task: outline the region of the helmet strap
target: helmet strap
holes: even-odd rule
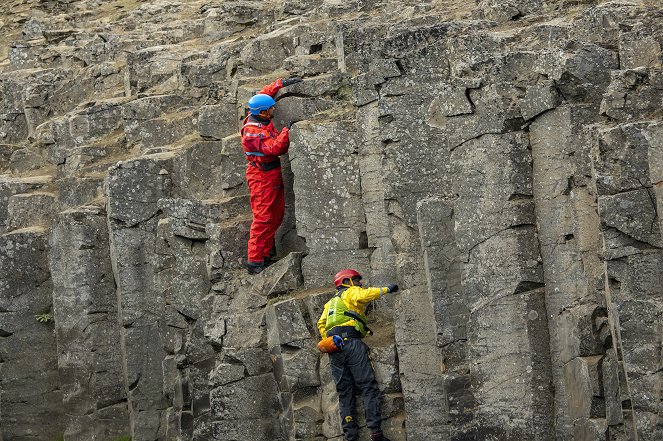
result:
[[[274,107],[273,105],[272,107],[262,110],[259,114],[259,116],[268,120],[270,120],[271,119],[270,112]]]

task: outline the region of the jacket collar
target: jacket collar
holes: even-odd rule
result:
[[[272,121],[268,118],[267,118],[257,115],[250,114],[249,117],[248,121],[252,122],[256,122],[265,125],[269,125]]]

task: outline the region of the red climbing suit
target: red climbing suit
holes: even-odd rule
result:
[[[283,219],[285,202],[283,184],[280,164],[278,156],[287,153],[289,145],[289,129],[284,127],[280,133],[276,130],[272,121],[266,118],[249,114],[245,120],[241,132],[241,141],[248,163],[246,174],[253,216],[248,245],[248,261],[255,263],[262,263],[265,258],[270,256],[270,252],[274,244],[274,236]],[[273,96],[283,87],[282,80],[280,79],[264,87],[259,93]]]

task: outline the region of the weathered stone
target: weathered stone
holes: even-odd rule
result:
[[[11,66],[17,69],[22,69],[38,67],[42,64],[40,59],[55,55],[51,49],[50,51],[44,39],[41,39],[28,42],[19,42],[12,44],[9,49],[8,58]]]
[[[602,383],[606,409],[606,421],[609,426],[614,426],[623,423],[622,406],[620,399],[623,393],[620,391],[619,374],[615,351],[609,350],[601,362],[601,366],[600,371],[602,375],[601,382]]]
[[[237,107],[226,104],[202,106],[198,120],[198,129],[202,137],[219,140],[232,135],[238,132],[239,121]]]
[[[178,76],[180,69],[181,60],[190,55],[190,49],[181,47],[177,45],[165,45],[146,48],[135,48],[127,54],[127,67],[125,73],[124,89],[127,96],[136,95],[158,85],[161,93],[174,92],[178,86]]]
[[[283,65],[288,71],[298,76],[312,76],[333,71],[337,69],[337,60],[334,58],[326,58],[317,53],[312,55],[294,55],[289,57],[284,60]]]
[[[234,218],[240,215],[245,214],[248,203],[248,197],[235,197],[224,200],[210,200],[200,201],[196,200],[163,198],[158,200],[157,207],[165,212],[170,217],[170,224],[173,234],[195,240],[208,239],[209,235],[206,231],[206,225],[210,223],[217,223]]]
[[[660,64],[661,58],[661,45],[654,37],[650,36],[642,37],[636,32],[629,32],[627,33],[620,33],[619,45],[620,65],[621,69],[633,69],[639,67],[654,67]]]
[[[334,72],[317,75],[311,78],[304,78],[302,82],[289,86],[281,92],[281,95],[293,95],[303,97],[315,97],[340,95],[347,94],[350,83],[350,78],[348,74],[339,72]],[[282,106],[283,110],[287,110],[286,106]]]
[[[46,166],[47,164],[45,160],[42,156],[30,149],[24,148],[13,150],[10,160],[10,168],[13,174],[17,174],[32,171]]]
[[[393,241],[393,248],[407,255],[410,251],[410,243],[417,238],[407,237],[409,229],[416,229],[416,205],[419,200],[432,195],[445,194],[450,191],[451,175],[449,155],[438,142],[430,142],[430,139],[445,140],[447,135],[443,130],[425,125],[430,113],[426,105],[436,98],[437,88],[426,87],[405,75],[391,78],[380,89],[382,97],[377,104],[377,109],[371,108],[372,117],[361,118],[362,126],[368,130],[361,135],[368,137],[367,141],[375,143],[372,148],[378,152],[369,160],[362,162],[362,190],[375,191],[370,199],[370,207],[379,218],[371,220],[371,227],[388,225],[389,242]],[[391,252],[388,245],[381,250],[385,254]],[[426,33],[421,38],[433,38]],[[381,271],[394,271],[392,267]],[[419,69],[412,65],[409,69]],[[467,115],[462,115],[454,118],[462,118]],[[380,191],[383,195],[379,202]]]
[[[333,275],[343,268],[354,268],[362,274],[369,274],[370,262],[370,250],[352,250],[350,251],[341,251],[318,254],[310,254],[304,257],[302,261],[302,272],[305,287],[331,286],[333,282]]]
[[[42,69],[32,71],[29,77],[29,81],[22,89],[23,104],[28,127],[28,137],[33,138],[39,125],[54,117],[63,115],[75,109],[78,104],[89,100],[95,91],[99,89],[102,76],[101,70],[95,75],[72,78],[73,72],[65,69]],[[99,92],[94,98],[100,98]]]
[[[144,151],[152,148],[169,145],[197,131],[198,115],[197,110],[192,110],[187,101],[178,96],[171,96],[166,95],[158,97],[140,99],[130,103],[123,108],[124,129],[129,145],[138,145]]]
[[[226,40],[212,46],[208,51],[198,56],[188,57],[182,61],[179,77],[179,92],[198,99],[202,98],[211,93],[210,87],[217,87],[225,103],[236,103],[233,95],[227,87],[226,79],[228,71],[231,67],[229,62],[236,56],[241,45],[236,41]],[[203,33],[207,31],[209,20],[205,20]]]
[[[620,388],[627,389],[633,410],[638,416],[634,425],[639,437],[648,440],[653,440],[662,433],[656,421],[660,411],[651,399],[660,381],[662,362],[660,355],[661,337],[660,315],[663,292],[659,283],[654,282],[661,270],[661,252],[656,250],[641,254],[637,254],[626,258],[622,276],[611,271],[609,276],[621,282],[620,289],[613,288],[611,294],[615,296],[615,308],[619,318],[623,360],[628,380],[627,384],[620,383]]]
[[[617,46],[620,31],[619,22],[621,17],[633,13],[635,4],[629,1],[618,1],[620,2],[593,5],[583,10],[582,14],[574,20],[571,32],[572,36],[584,41],[589,41],[593,43],[607,45],[613,47]]]
[[[226,439],[229,441],[268,441],[276,438],[280,432],[276,423],[270,419],[255,419],[244,418],[232,420],[221,420],[213,423],[213,439]]]
[[[103,211],[97,208],[87,207],[79,210],[63,212],[57,218],[50,240],[52,251],[50,262],[54,288],[53,299],[59,355],[58,363],[64,408],[68,416],[65,436],[73,440],[105,439],[127,435],[130,431],[122,364],[123,353],[118,351],[120,338],[119,327],[116,319],[118,306],[109,253],[106,220]]]
[[[433,313],[428,301],[428,294],[425,289],[401,290],[396,306],[395,340],[397,347],[405,411],[409,419],[408,436],[415,440],[440,439],[451,436],[447,421],[448,405],[444,396],[445,391],[442,368],[442,358],[436,344]],[[420,331],[411,333],[410,327],[414,325]],[[421,389],[426,389],[430,393],[420,394]]]
[[[456,238],[459,248],[466,252],[483,241],[507,228],[534,223],[534,209],[532,197],[532,186],[531,155],[529,149],[529,140],[523,134],[507,134],[505,135],[487,135],[475,140],[470,141],[455,150],[452,155],[456,179],[453,190],[461,197],[455,202],[454,214],[456,221]]]
[[[473,105],[468,98],[468,90],[464,87],[453,87],[446,85],[440,92],[439,102],[434,100],[431,104],[431,107],[435,109],[439,106],[443,116],[449,117],[473,113]]]
[[[0,114],[0,140],[4,143],[10,144],[23,142],[28,137],[28,128],[24,113],[7,113],[5,114]]]
[[[49,162],[56,165],[65,163],[67,151],[75,144],[69,132],[66,118],[62,117],[60,118],[53,118],[39,126],[35,130],[35,137],[40,148],[46,151],[46,157]]]
[[[75,170],[80,167],[65,164],[70,157],[74,157],[77,162],[85,164],[93,161],[84,157],[101,157],[106,156],[111,147],[115,147],[108,139],[115,139],[122,129],[122,120],[121,111],[122,99],[113,99],[104,101],[88,103],[81,109],[77,109],[62,117],[49,120],[35,129],[37,141],[47,153],[48,162]],[[121,146],[122,140],[116,142]]]
[[[401,391],[400,379],[396,368],[397,350],[396,345],[384,346],[379,346],[371,345],[370,352],[373,365],[376,374],[376,378],[380,386],[380,389],[383,394],[389,394]],[[387,336],[382,335],[381,338],[386,338]],[[370,338],[367,343],[371,344]]]
[[[485,17],[493,20],[500,21],[516,20],[538,10],[542,6],[543,2],[542,0],[509,0],[504,2],[493,0],[482,0],[479,4],[479,9]]]
[[[298,405],[293,409],[294,429],[294,439],[313,440],[322,439],[322,422],[325,420],[319,408],[318,398],[308,402]]]
[[[293,26],[282,29],[278,29],[272,32],[261,35],[242,49],[240,56],[243,63],[247,66],[260,72],[269,72],[276,66],[282,65],[284,60],[288,57],[294,54],[294,35],[296,35],[297,27]]]
[[[122,128],[122,110],[121,106],[122,100],[119,100],[110,100],[103,102],[93,103],[88,107],[75,113],[68,119],[69,131],[69,135],[76,145],[80,145],[102,137]]]
[[[10,197],[7,210],[8,212],[8,227],[10,230],[39,225],[47,226],[54,214],[55,208],[55,195],[51,193],[38,192],[14,195]]]
[[[100,196],[103,192],[104,180],[100,177],[85,176],[83,177],[76,177],[64,178],[58,181],[59,191],[57,201],[58,205],[64,209],[72,208],[78,206],[87,204],[92,202]]]
[[[0,176],[0,233],[4,233],[9,226],[8,219],[9,221],[8,209],[10,198],[14,195],[42,189],[48,185],[51,181],[51,176],[41,176],[22,178],[16,178],[8,176]]]
[[[128,228],[150,219],[158,213],[157,200],[169,196],[172,181],[166,168],[170,168],[172,155],[166,155],[142,158],[124,163],[120,162],[109,170],[109,176],[107,180],[107,194],[115,195],[108,202],[108,217],[125,223]]]
[[[213,372],[210,373],[210,381],[213,386],[222,386],[234,383],[245,378],[245,367],[241,365],[225,364],[218,364],[215,368]]]
[[[294,187],[295,194],[303,194],[307,182],[316,181],[329,183],[325,192],[316,194],[316,200],[310,199],[300,205],[296,199],[295,211],[297,218],[298,234],[306,238],[309,251],[316,252],[359,249],[364,213],[361,205],[359,176],[354,172],[356,168],[356,148],[355,133],[348,124],[334,123],[326,127],[318,125],[301,125],[294,131],[289,154],[292,169],[295,176]]]
[[[127,398],[131,403],[132,436],[138,439],[149,438],[153,439],[161,437],[165,431],[166,403],[163,389],[162,362],[166,356],[165,335],[161,331],[159,322],[151,317],[160,317],[165,301],[163,294],[156,289],[156,262],[150,258],[150,250],[154,249],[156,240],[155,231],[159,213],[156,201],[170,195],[171,180],[165,168],[171,168],[172,155],[156,155],[117,165],[110,169],[106,184],[110,238],[111,257],[114,277],[117,282],[118,297],[120,312],[120,336],[126,355],[123,359],[129,389]],[[159,372],[158,376],[146,373]]]
[[[601,195],[612,195],[622,192],[639,189],[651,182],[649,178],[649,154],[648,143],[643,132],[646,127],[640,124],[627,124],[599,132],[597,141],[594,147],[595,155],[594,167],[597,190]]]
[[[210,341],[210,322],[216,325],[216,320],[210,320],[210,308],[213,304],[214,295],[210,294],[211,284],[206,275],[207,249],[202,241],[194,241],[174,234],[169,218],[160,220],[157,226],[157,255],[153,257],[157,271],[155,275],[154,288],[157,295],[165,300],[163,319],[167,327],[161,329],[161,337],[166,351],[175,355],[176,364],[169,363],[170,372],[164,367],[164,377],[178,378],[174,393],[177,397],[178,384],[181,383],[183,404],[179,407],[174,399],[175,420],[193,434],[202,438],[211,434],[210,406],[209,399],[210,389],[209,378],[216,361],[214,346],[218,344],[218,340]],[[168,399],[171,390],[164,386],[164,393]],[[167,262],[163,269],[156,267],[163,261]],[[226,321],[220,321],[224,328]],[[164,361],[168,360],[172,357],[167,356]]]
[[[251,25],[263,20],[263,15],[259,12],[263,9],[247,1],[230,1],[222,3],[218,9],[212,9],[208,14],[205,23],[205,34],[217,38],[221,38],[240,31]]]
[[[602,355],[589,357],[576,357],[565,365],[565,376],[570,397],[569,402],[569,409],[571,413],[571,417],[575,419],[582,418],[605,418],[605,403],[603,395],[602,379],[600,375],[599,366],[602,359]]]
[[[269,307],[267,311],[267,319],[269,324],[270,336],[270,345],[277,346],[289,345],[301,348],[299,341],[311,338],[300,308],[298,300],[293,299],[275,303]]]
[[[560,72],[559,78],[555,78],[557,86],[567,100],[597,103],[606,87],[610,82],[610,71],[618,68],[618,57],[615,52],[592,44],[580,45],[577,51],[563,60]]]
[[[67,149],[63,162],[57,165],[58,177],[75,175],[79,175],[86,171],[92,172],[105,171],[109,166],[108,162],[104,163],[104,158],[117,154],[125,150],[125,139],[121,136],[111,135],[89,145],[81,146],[76,146]]]
[[[244,366],[248,375],[253,376],[259,375],[264,373],[271,372],[273,368],[271,359],[267,350],[262,348],[240,348],[234,349],[228,348],[225,352],[226,359],[239,360]]]
[[[315,395],[315,387],[322,385],[317,370],[319,362],[319,354],[307,326],[305,315],[307,311],[303,302],[295,298],[275,303],[267,307],[268,344],[274,367],[274,375],[278,383],[282,433],[290,438],[297,437],[297,433],[318,434],[322,416],[319,412],[319,402]]]
[[[136,3],[17,1],[0,20],[0,164],[0,198],[0,230],[52,222],[47,213],[78,207],[57,216],[52,230],[59,246],[43,249],[21,233],[41,228],[18,229],[4,236],[21,237],[0,266],[23,262],[0,277],[3,302],[18,292],[32,303],[51,292],[34,265],[49,259],[53,268],[55,301],[66,320],[57,323],[58,354],[52,331],[2,351],[2,439],[113,438],[129,435],[135,440],[338,441],[342,438],[338,401],[326,357],[315,350],[317,317],[334,290],[331,277],[344,266],[359,269],[366,285],[400,284],[401,292],[373,302],[369,315],[377,335],[368,339],[383,397],[383,430],[392,441],[495,439],[506,440],[595,439],[660,441],[661,252],[663,156],[661,146],[661,13],[657,1],[523,0],[464,2],[291,1],[259,4],[242,0],[208,4],[164,0]],[[290,157],[281,157],[287,212],[275,240],[279,261],[259,276],[246,275],[246,244],[251,220],[245,178],[246,163],[237,134],[246,101],[265,83],[299,75],[304,81],[279,91],[274,124],[279,129],[292,119]],[[58,364],[60,379],[47,388],[65,395],[54,418],[39,413],[50,398],[31,405],[42,380],[14,381],[14,371],[46,380]],[[20,404],[32,436],[15,436],[11,412]],[[110,290],[115,303],[98,307],[97,296],[70,309],[67,301]],[[48,366],[13,363],[25,353],[51,357]],[[0,341],[16,338],[3,330],[20,309],[3,308]],[[45,426],[60,423],[60,433],[34,433],[34,420]],[[107,379],[120,373],[121,389],[106,390]],[[589,415],[575,418],[578,403],[589,403]],[[368,436],[359,399],[360,439]],[[58,195],[36,203],[35,191]],[[120,419],[132,432],[113,431]],[[54,171],[56,179],[29,177]]]
[[[611,81],[602,98],[600,105],[600,111],[611,118],[620,121],[633,121],[651,119],[660,107],[661,101],[658,96],[663,84],[663,69],[646,69],[641,67],[635,69],[620,71],[614,71],[611,76]]]
[[[257,283],[252,283],[256,291],[267,297],[274,297],[289,291],[293,291],[303,286],[303,279],[301,271],[301,267],[302,257],[301,253],[291,253],[277,262],[261,273],[260,277],[254,277],[251,281]]]
[[[606,420],[602,418],[579,418],[574,424],[574,439],[580,441],[587,441],[601,439],[606,439],[607,427]]]
[[[129,102],[122,107],[122,117],[125,122],[125,130],[132,130],[131,124],[140,124],[141,121],[147,121],[161,117],[165,113],[176,112],[191,105],[191,101],[179,95],[156,95],[139,98]]]
[[[507,412],[515,419],[526,421],[536,421],[537,430],[535,436],[542,439],[551,439],[552,419],[546,409],[552,404],[552,391],[550,385],[550,364],[546,354],[550,348],[541,346],[541,342],[548,342],[549,338],[542,285],[543,275],[538,248],[534,245],[536,238],[533,226],[521,226],[505,230],[479,244],[469,252],[468,261],[462,267],[462,290],[470,309],[470,317],[468,325],[468,354],[470,361],[472,382],[477,403],[475,415],[479,425],[477,430],[481,433],[493,430],[495,415]],[[510,428],[512,434],[530,430],[516,424]],[[511,398],[506,409],[503,401],[509,389]],[[505,341],[497,343],[498,337],[507,334],[512,336]],[[508,373],[499,368],[505,365],[512,366]],[[527,397],[528,404],[523,404],[523,397]],[[522,391],[511,395],[514,390]],[[502,357],[495,356],[502,352]]]
[[[283,10],[285,13],[294,14],[298,15],[311,9],[314,9],[320,6],[325,0],[315,0],[311,2],[307,1],[295,0],[286,0],[283,5]]]
[[[518,115],[510,115],[504,111],[508,106],[508,96],[500,91],[495,84],[478,89],[470,89],[469,96],[474,105],[472,113],[446,117],[444,108],[444,104],[439,100],[431,102],[426,123],[431,126],[443,130],[446,138],[443,142],[451,150],[468,141],[485,134],[498,134],[507,131],[510,126],[518,126],[521,121]]]
[[[606,227],[614,228],[641,242],[645,242],[658,247],[663,246],[663,238],[660,231],[655,207],[649,189],[643,188],[613,195],[599,197],[599,210],[602,224]]]
[[[222,224],[210,224],[206,225],[206,233],[211,238],[207,245],[210,255],[208,269],[208,274],[211,280],[217,279],[215,275],[221,268],[228,269],[233,269],[244,268],[246,264],[246,251],[245,246],[248,241],[251,221],[245,217],[243,219],[228,221]]]
[[[247,312],[235,312],[229,313],[229,316],[225,317],[226,327],[226,333],[224,337],[224,347],[233,348],[257,348],[264,347],[267,342],[267,338],[265,326],[265,312],[262,310]],[[248,334],[247,329],[254,330]]]
[[[222,142],[220,157],[221,164],[219,168],[221,173],[221,186],[226,195],[231,196],[248,193],[248,190],[245,177],[247,164],[246,158],[242,149],[239,134],[224,138]]]
[[[559,355],[562,363],[568,363],[572,360],[578,357],[589,357],[603,352],[602,343],[599,338],[598,332],[593,319],[598,312],[596,305],[588,304],[573,308],[569,308],[562,312],[556,322],[556,330],[557,338],[560,341],[559,346],[561,349]]]
[[[0,236],[0,300],[1,321],[0,326],[0,352],[2,356],[2,399],[0,403],[3,418],[2,433],[6,439],[27,439],[39,436],[55,439],[63,433],[65,425],[58,369],[56,342],[53,330],[52,283],[48,266],[48,240],[46,231],[42,226],[17,230]],[[39,427],[35,427],[35,421],[40,421]]]
[[[524,119],[528,120],[533,118],[547,110],[557,107],[561,102],[561,98],[552,84],[539,84],[527,87],[525,97],[521,99],[520,106],[521,112]]]
[[[24,38],[28,40],[36,39],[42,37],[45,28],[44,23],[40,20],[34,18],[30,18],[23,24],[23,28],[22,33]]]
[[[210,395],[212,409],[220,420],[237,420],[268,419],[274,416],[277,408],[276,397],[276,385],[272,374],[264,374],[256,376],[243,378],[218,388],[213,389]],[[266,434],[256,433],[256,439],[269,439]]]
[[[20,149],[19,147],[14,145],[8,144],[0,144],[0,171],[5,171],[9,169],[10,163],[10,159],[15,151]]]
[[[649,145],[648,154],[649,182],[652,186],[653,191],[655,198],[656,208],[656,212],[661,214],[663,205],[663,126],[660,124],[653,124],[646,128],[643,132],[646,139]],[[663,216],[659,216],[659,230],[663,231]]]
[[[315,98],[292,96],[287,96],[287,91],[283,97],[278,99],[274,121],[275,126],[279,128],[283,127],[290,121],[294,122],[303,121],[313,118],[318,114],[327,111],[335,106],[334,102],[325,98],[319,97]],[[303,123],[295,125],[298,129]]]
[[[463,258],[455,242],[453,208],[451,202],[433,198],[420,201],[417,208],[419,230],[424,256],[427,281],[431,303],[436,322],[438,346],[445,346],[449,348],[445,355],[447,369],[455,370],[455,362],[465,358],[465,354],[452,355],[452,343],[456,342],[463,347],[467,337],[467,321],[469,317],[469,310],[466,303],[461,295],[461,262]]]
[[[137,142],[144,151],[175,143],[183,138],[190,135],[196,131],[198,119],[198,115],[196,111],[182,111],[182,112],[171,114],[164,117],[148,121],[142,127],[138,127],[135,132],[131,132],[127,133],[127,137],[130,143]]]

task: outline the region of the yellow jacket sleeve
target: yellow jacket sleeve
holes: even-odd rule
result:
[[[388,288],[384,287],[384,288],[371,287],[367,288],[354,287],[347,290],[347,294],[348,300],[352,303],[356,304],[361,303],[367,303],[374,300],[378,299],[382,295],[387,293]]]
[[[327,302],[324,307],[322,314],[317,322],[317,327],[323,339],[326,337],[326,327],[327,319],[329,308],[329,302]]]

